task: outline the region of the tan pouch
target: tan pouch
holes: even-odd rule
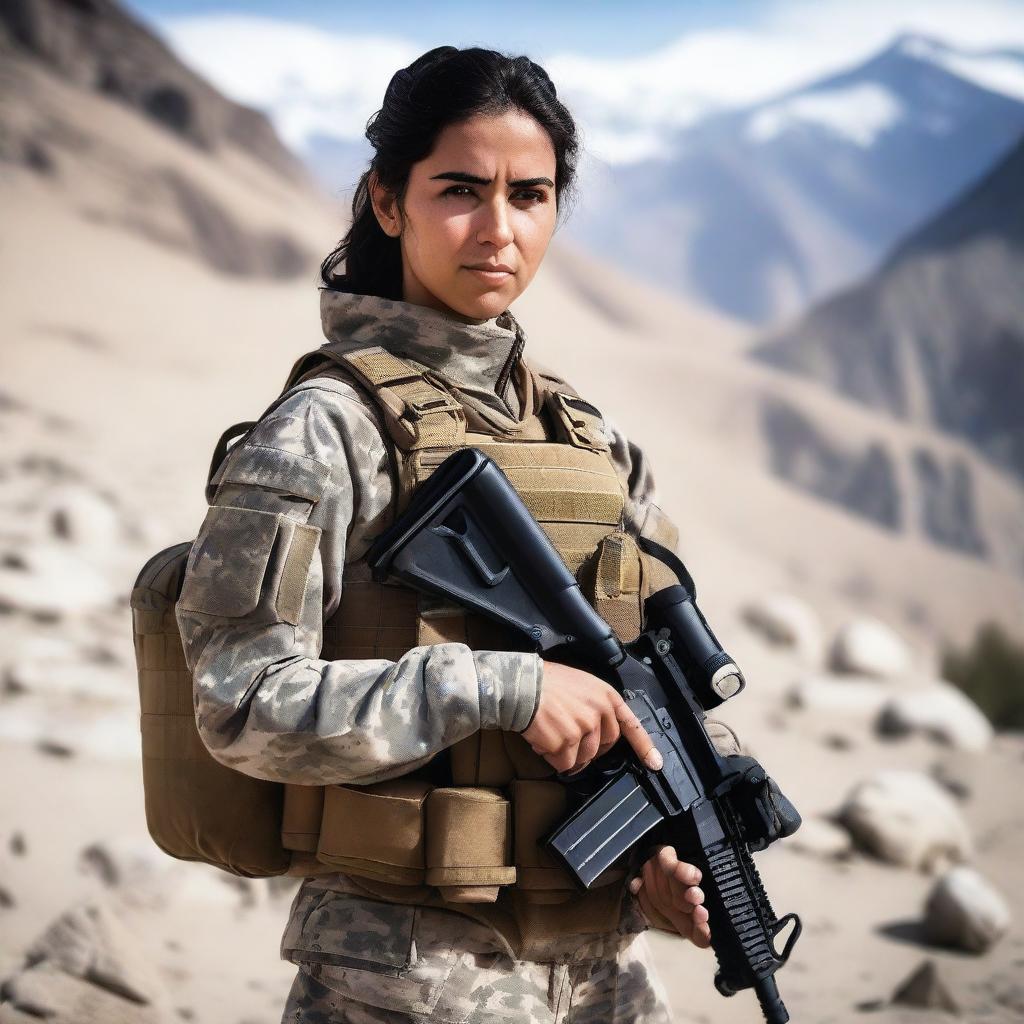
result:
[[[392,884],[438,887],[446,900],[453,902],[494,902],[500,886],[515,883],[516,873],[511,863],[511,817],[509,803],[498,790],[475,787],[436,787],[422,780],[398,779],[366,786],[327,786],[316,859],[358,876]]]
[[[281,831],[282,845],[288,850],[307,853],[315,853],[318,845],[325,804],[325,787],[287,784],[284,787],[284,798]]]
[[[397,779],[365,786],[343,785],[325,787],[324,808],[316,859],[340,869],[381,881],[409,885],[423,885],[425,877],[425,804],[433,784],[417,779]]]
[[[427,859],[426,882],[439,888],[444,899],[451,902],[495,902],[500,886],[514,883],[518,874],[511,862],[511,810],[509,802],[499,790],[480,787],[466,788],[438,788],[431,791],[427,804]]]

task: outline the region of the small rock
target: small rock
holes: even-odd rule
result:
[[[883,735],[904,735],[918,731],[938,741],[961,750],[980,752],[986,749],[992,741],[994,731],[990,722],[973,701],[957,688],[942,680],[937,680],[929,686],[893,696],[882,709],[876,724],[878,732]]]
[[[16,856],[24,856],[27,851],[27,843],[23,833],[19,832],[14,832],[9,841],[9,848],[12,854]]]
[[[852,677],[841,677],[820,673],[804,677],[796,682],[786,694],[786,701],[789,706],[799,709],[824,713],[865,724],[875,721],[892,694],[890,685],[860,676],[855,682]]]
[[[827,859],[839,859],[849,855],[853,848],[852,839],[849,832],[824,818],[812,817],[803,819],[800,829],[795,833],[787,838],[784,845],[785,849]]]
[[[973,868],[966,866],[957,866],[946,872],[934,885],[926,901],[924,921],[924,931],[929,941],[977,953],[983,953],[993,946],[1009,929],[1011,921],[1010,911],[1003,897]]]
[[[907,673],[911,666],[911,658],[909,648],[897,632],[884,623],[874,618],[866,617],[851,621],[841,628],[832,645],[829,661],[830,667],[838,672],[860,674],[882,679],[891,679]]]
[[[824,649],[822,626],[818,615],[810,605],[794,596],[782,592],[763,596],[748,603],[742,610],[743,619],[773,643],[793,648],[808,662],[819,663]]]
[[[42,516],[49,521],[52,534],[69,543],[90,549],[103,551],[115,546],[122,540],[123,532],[119,511],[112,502],[89,487],[77,482],[66,482],[47,489],[39,511]]]
[[[828,733],[822,737],[823,744],[830,749],[844,752],[855,748],[856,744],[851,737],[838,733]]]
[[[929,770],[932,777],[958,800],[965,801],[970,798],[975,786],[977,774],[984,769],[972,756],[951,752],[951,754],[931,766]]]
[[[92,700],[102,703],[123,703],[137,700],[137,694],[132,691],[132,674],[127,670],[88,662],[83,654],[71,659],[56,661],[21,661],[9,666],[5,674],[5,687],[15,686],[19,693],[67,696]]]
[[[66,759],[74,756],[74,750],[69,746],[55,740],[47,739],[40,739],[36,744],[36,749],[40,752],[49,756],[62,759]]]
[[[970,856],[972,844],[966,821],[950,796],[933,780],[924,774],[903,770],[890,770],[881,772],[855,786],[839,811],[838,820],[850,833],[856,846],[888,862],[919,870],[933,871],[950,863],[962,862]]]
[[[945,984],[940,978],[935,962],[929,959],[925,961],[898,986],[892,997],[892,1003],[919,1009],[937,1009],[946,1011],[955,1015],[959,1014],[959,1008]]]
[[[16,901],[10,891],[4,887],[0,885],[0,909],[9,909],[15,906]]]
[[[165,904],[172,890],[176,893],[182,865],[165,854],[153,843],[147,839],[123,836],[116,837],[84,847],[78,855],[78,867],[80,871],[97,879],[105,888],[118,890],[121,898],[131,905],[157,908]]]

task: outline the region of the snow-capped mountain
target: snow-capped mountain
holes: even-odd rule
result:
[[[879,265],[889,248],[984,174],[1024,132],[1024,53],[1012,50],[969,52],[920,36],[905,36],[863,64],[755,106],[710,117],[674,136],[671,157],[590,172],[583,200],[565,230],[579,242],[665,286],[752,322],[769,323],[798,313],[816,299],[859,278]]]

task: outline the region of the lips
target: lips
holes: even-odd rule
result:
[[[468,265],[467,269],[477,270],[477,271],[493,273],[513,273],[512,267],[502,264],[480,264],[478,265]]]

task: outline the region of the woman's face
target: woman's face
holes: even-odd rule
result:
[[[530,115],[515,109],[496,115],[480,115],[443,129],[431,154],[412,166],[404,202],[404,218],[393,197],[371,177],[373,208],[384,231],[401,240],[404,300],[458,315],[474,322],[499,316],[526,288],[541,263],[555,226],[555,153],[548,134]],[[497,265],[506,269],[487,272],[472,268]]]

